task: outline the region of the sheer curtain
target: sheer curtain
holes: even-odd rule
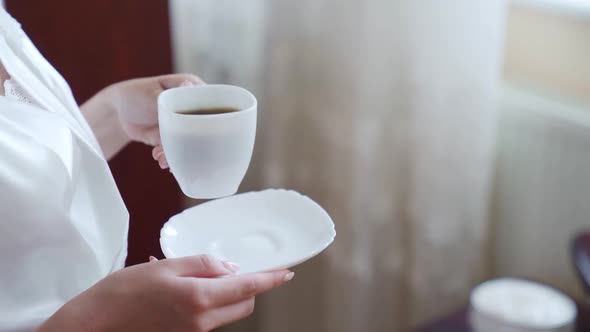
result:
[[[400,331],[421,321],[449,311],[465,301],[471,287],[489,274],[489,238],[488,207],[496,115],[494,102],[500,70],[505,5],[503,1],[473,0],[440,1],[390,0],[202,0],[172,0],[171,8],[177,70],[200,73],[206,81],[244,85],[258,95],[261,111],[255,156],[243,190],[285,186],[306,193],[331,212],[338,234],[335,242],[324,254],[297,268],[294,283],[259,299],[255,317],[231,329],[267,332],[314,331]]]

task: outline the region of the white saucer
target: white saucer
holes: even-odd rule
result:
[[[240,265],[239,274],[288,268],[301,263],[318,254],[331,244],[336,234],[332,220],[325,210],[309,198],[294,191],[278,189],[270,189],[262,191],[246,193],[212,201],[190,208],[171,218],[163,227],[160,234],[160,242],[163,253],[168,258],[172,258],[202,254],[208,254],[223,260],[234,262]]]

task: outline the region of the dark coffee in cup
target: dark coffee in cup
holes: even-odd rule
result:
[[[194,109],[183,111],[178,111],[176,112],[180,114],[193,115],[206,115],[219,114],[230,113],[239,111],[240,110],[236,108],[226,107],[219,107],[217,108],[210,108]]]

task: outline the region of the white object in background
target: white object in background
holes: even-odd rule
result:
[[[333,242],[336,233],[331,219],[325,210],[309,198],[294,191],[277,189],[270,189],[258,192],[251,192],[209,202],[190,208],[170,219],[161,230],[160,239],[161,248],[167,258],[172,258],[202,254],[208,254],[223,260],[235,262],[241,266],[239,273],[246,273],[288,268],[303,262],[317,255]]]
[[[189,197],[204,199],[218,198],[235,194],[248,169],[253,151],[256,131],[257,109],[257,101],[253,94],[243,88],[227,85],[202,85],[170,89],[161,93],[158,99],[158,108],[160,132],[163,148],[171,170],[184,193]],[[183,111],[209,108],[234,108],[240,111],[220,114],[192,115],[177,113]]]
[[[491,332],[502,331],[507,332],[546,331],[572,331],[577,311],[575,303],[567,296],[553,288],[539,283],[525,280],[505,278],[487,281],[474,289],[471,295],[471,323],[476,332]]]

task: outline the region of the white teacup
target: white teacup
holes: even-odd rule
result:
[[[174,88],[164,91],[159,95],[158,102],[159,125],[162,144],[169,166],[183,193],[191,198],[208,199],[223,197],[235,194],[248,168],[254,147],[257,113],[257,101],[253,94],[240,87],[228,85],[200,85]],[[212,114],[187,114],[188,111],[222,108],[235,108],[235,112]]]
[[[522,279],[502,278],[488,281],[481,284],[474,289],[471,296],[470,322],[474,332],[573,332],[575,320],[577,314],[576,305],[569,297],[557,290],[546,285]]]

